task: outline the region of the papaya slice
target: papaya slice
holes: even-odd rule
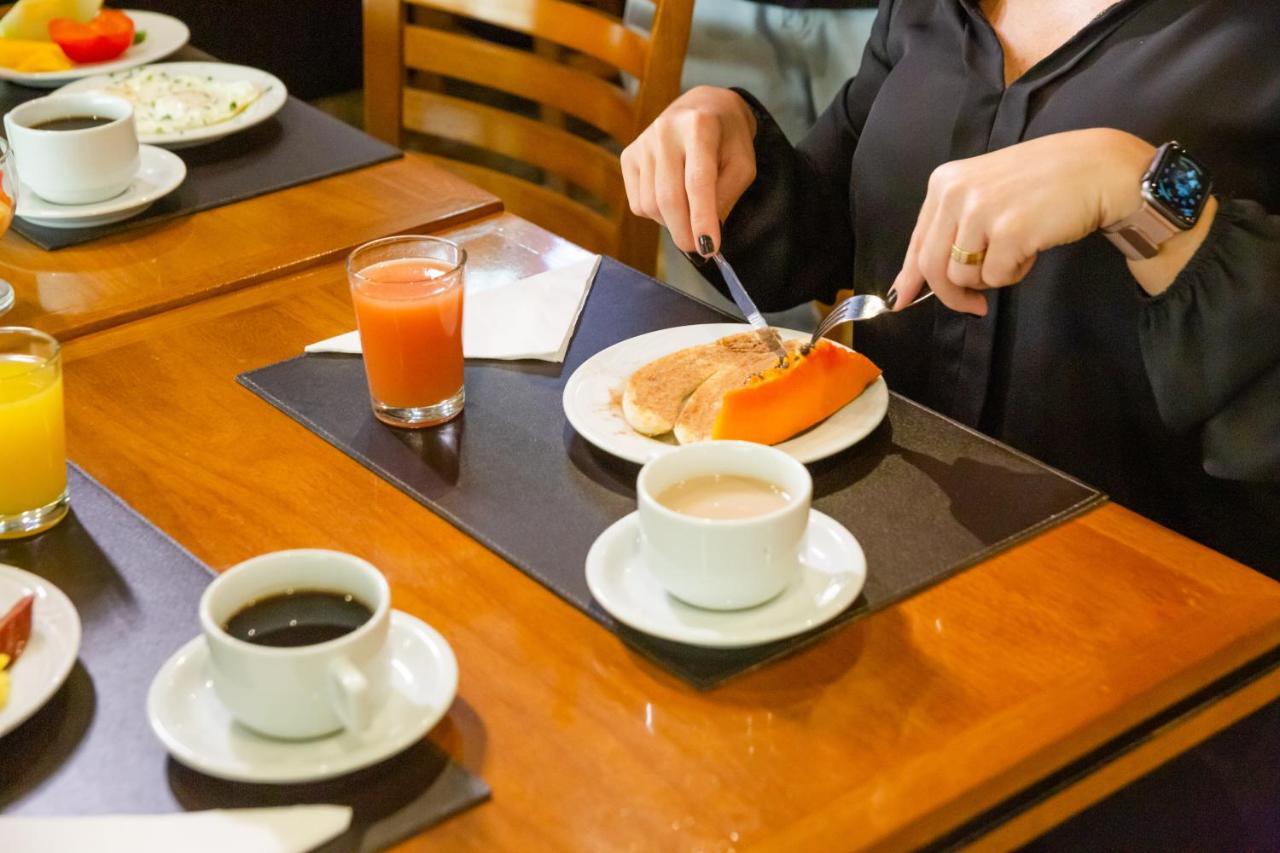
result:
[[[823,339],[806,351],[794,356],[785,365],[772,368],[752,377],[743,385],[726,392],[711,431],[712,439],[736,439],[772,445],[788,439],[830,416],[855,398],[880,376],[881,370],[863,355]]]

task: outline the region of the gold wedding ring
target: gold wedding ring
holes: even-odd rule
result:
[[[969,251],[962,249],[957,245],[953,244],[950,251],[950,256],[952,260],[962,265],[980,265],[986,257],[986,249],[975,251]]]

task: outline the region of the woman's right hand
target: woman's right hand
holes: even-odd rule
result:
[[[754,180],[756,172],[753,142],[756,130],[755,116],[745,100],[730,90],[699,85],[679,97],[621,153],[621,161],[626,191],[632,213],[651,219],[668,228],[676,245],[683,251],[709,255],[720,247],[720,222],[726,219],[734,204]]]

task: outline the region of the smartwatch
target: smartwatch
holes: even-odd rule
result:
[[[1188,153],[1178,142],[1170,141],[1159,147],[1141,182],[1142,203],[1138,210],[1126,218],[1103,229],[1103,233],[1130,260],[1141,260],[1156,256],[1162,244],[1180,232],[1191,229],[1198,221],[1211,193],[1212,183],[1208,170]]]

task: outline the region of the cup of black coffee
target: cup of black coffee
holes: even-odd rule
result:
[[[127,99],[101,93],[88,92],[51,95],[29,101],[15,107],[4,116],[5,132],[13,148],[20,180],[38,196],[55,204],[76,205],[100,202],[121,194],[129,187],[139,170],[141,161],[132,105]]]
[[[247,560],[215,579],[201,599],[200,620],[209,650],[212,681],[216,694],[240,723],[264,735],[289,739],[313,738],[341,730],[360,731],[368,726],[370,718],[385,697],[389,679],[389,654],[386,641],[390,622],[390,593],[385,579],[375,567],[356,556],[328,550],[306,549],[271,553]]]

